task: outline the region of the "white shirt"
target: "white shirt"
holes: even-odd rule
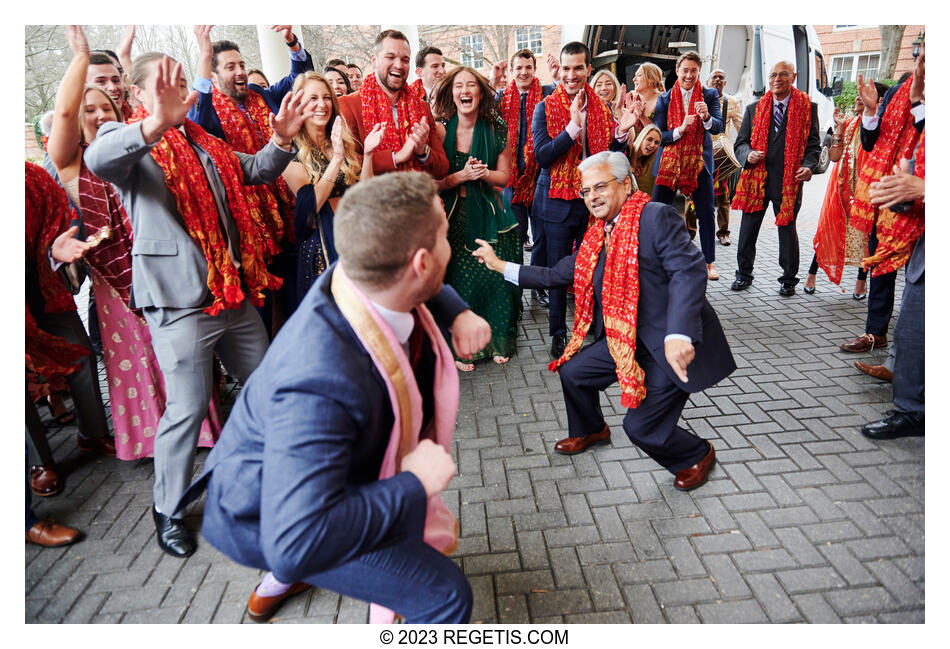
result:
[[[408,342],[410,336],[415,325],[415,321],[412,314],[407,312],[394,311],[383,306],[372,300],[369,301],[383,319],[390,327],[393,331],[401,345],[405,346]]]

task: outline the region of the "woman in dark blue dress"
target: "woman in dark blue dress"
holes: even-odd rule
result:
[[[317,72],[311,71],[300,75],[294,80],[293,93],[301,89],[315,114],[293,139],[299,153],[282,174],[295,196],[294,224],[297,244],[297,293],[298,305],[319,276],[337,257],[333,237],[333,215],[340,198],[349,186],[373,175],[372,154],[382,138],[383,126],[379,125],[367,135],[362,158],[356,151],[356,142],[340,111],[337,97],[326,78]]]

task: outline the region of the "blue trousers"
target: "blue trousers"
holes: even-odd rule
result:
[[[473,600],[471,588],[465,576],[452,560],[418,538],[408,540],[369,552],[348,563],[304,579],[307,583],[351,597],[380,604],[403,616],[407,623],[468,623],[471,615]]]
[[[645,373],[646,397],[637,408],[628,409],[622,428],[631,442],[668,470],[674,474],[699,462],[709,451],[708,442],[676,425],[689,396],[666,376],[663,370],[637,339],[636,360]],[[559,373],[565,400],[570,437],[578,437],[597,432],[603,428],[605,421],[600,407],[599,392],[617,381],[616,365],[608,350],[606,336],[582,349],[561,367]]]
[[[894,358],[892,389],[895,407],[897,411],[923,416],[925,409],[924,389],[925,384],[925,278],[922,274],[917,281],[911,281],[912,273],[908,270],[908,279],[905,284],[898,320],[894,328],[893,342]],[[923,266],[923,237],[917,244],[912,261],[919,261]]]
[[[865,333],[877,335],[886,335],[888,330],[893,311],[896,291],[896,283],[897,271],[881,274],[876,274],[872,271],[868,289],[868,300]],[[876,223],[869,237],[869,255],[875,255],[878,242],[876,235]]]
[[[529,207],[522,204],[518,204],[512,203],[513,189],[507,186],[503,191],[503,197],[509,204],[516,219],[520,241],[523,246],[528,240],[528,226],[530,215],[530,211]]]
[[[580,246],[588,223],[589,212],[581,199],[572,202],[571,211],[562,222],[544,221],[543,226],[543,237],[542,246],[545,256],[536,264],[534,255],[532,255],[532,265],[542,265],[552,267],[563,258],[572,254],[576,245]],[[550,336],[567,334],[566,321],[566,288],[551,288],[549,292],[549,332]]]
[[[704,166],[697,179],[698,185],[692,196],[696,217],[699,224],[699,232],[700,244],[706,264],[715,262],[715,238],[716,232],[715,209],[715,196],[712,176]],[[676,191],[668,187],[656,183],[652,196],[652,200],[672,205]]]

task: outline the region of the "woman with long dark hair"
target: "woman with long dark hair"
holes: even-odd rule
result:
[[[520,289],[479,264],[471,253],[480,246],[475,239],[490,241],[501,259],[520,262],[522,255],[516,220],[509,206],[502,198],[501,191],[509,182],[510,160],[507,144],[507,125],[497,112],[493,91],[487,79],[472,68],[463,66],[454,69],[440,80],[434,99],[434,114],[445,123],[444,149],[449,160],[449,174],[437,183],[449,220],[448,236],[453,253],[444,278],[469,305],[475,313],[486,319],[492,327],[492,341],[468,362],[456,359],[460,371],[473,371],[475,360],[490,357],[498,364],[507,363],[515,350],[517,327],[522,307]]]

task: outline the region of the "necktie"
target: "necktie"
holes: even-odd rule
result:
[[[523,171],[526,165],[524,158],[524,147],[526,143],[527,126],[526,103],[527,93],[523,91],[520,95],[519,125],[517,155],[517,162],[519,171]]]
[[[773,114],[774,124],[774,129],[777,133],[780,128],[782,122],[784,109],[784,105],[780,102],[775,105]]]

